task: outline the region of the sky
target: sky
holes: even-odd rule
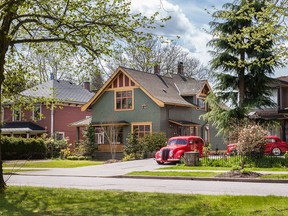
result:
[[[135,11],[140,12],[145,15],[151,15],[157,11],[163,16],[172,16],[171,20],[167,21],[164,28],[159,29],[157,33],[174,40],[177,36],[181,36],[177,43],[189,51],[191,55],[199,59],[204,66],[207,65],[211,57],[208,52],[210,48],[206,46],[207,43],[212,37],[206,32],[209,31],[209,22],[212,21],[211,15],[207,12],[212,12],[216,9],[221,9],[223,4],[229,2],[233,2],[233,0],[132,0],[132,10]],[[284,76],[288,76],[288,66],[287,68],[277,69],[275,71],[275,77]]]

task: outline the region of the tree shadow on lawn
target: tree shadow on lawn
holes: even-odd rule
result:
[[[20,191],[15,190],[9,191],[8,187],[7,190],[2,194],[0,194],[0,215],[31,215],[31,216],[35,215],[39,215],[40,212],[46,209],[47,209],[48,205],[45,201],[45,198],[40,195],[38,196],[40,197],[31,196],[29,195],[29,191],[24,191],[20,190]]]

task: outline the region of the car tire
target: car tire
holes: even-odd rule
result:
[[[160,165],[163,165],[165,163],[160,161],[155,161]]]
[[[281,150],[278,148],[273,148],[271,152],[273,154],[271,155],[278,156],[281,154]]]

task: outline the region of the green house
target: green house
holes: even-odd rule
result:
[[[147,73],[136,70],[123,67],[118,68],[104,85],[86,104],[81,107],[82,111],[89,109],[93,112],[90,122],[95,129],[99,152],[102,153],[110,153],[111,149],[111,141],[107,135],[108,133],[113,140],[113,144],[118,157],[120,157],[124,147],[128,133],[136,133],[140,137],[153,132],[166,132],[167,138],[178,135],[200,135],[206,143],[210,143],[213,150],[226,148],[221,137],[216,137],[216,132],[214,128],[206,122],[199,117],[208,110],[205,101],[206,97],[211,88],[206,80],[196,80],[192,78],[183,76],[183,68],[178,67],[178,73],[164,76],[160,75],[159,71],[159,67],[155,67],[155,73]],[[73,126],[81,127],[81,122],[79,122]]]

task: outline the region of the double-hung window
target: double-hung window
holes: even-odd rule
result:
[[[38,104],[34,106],[33,113],[33,120],[36,121],[41,119],[41,106],[42,105]]]
[[[132,110],[133,108],[133,94],[132,90],[129,90],[125,91],[115,91],[115,97],[116,102],[115,106],[116,110]]]

